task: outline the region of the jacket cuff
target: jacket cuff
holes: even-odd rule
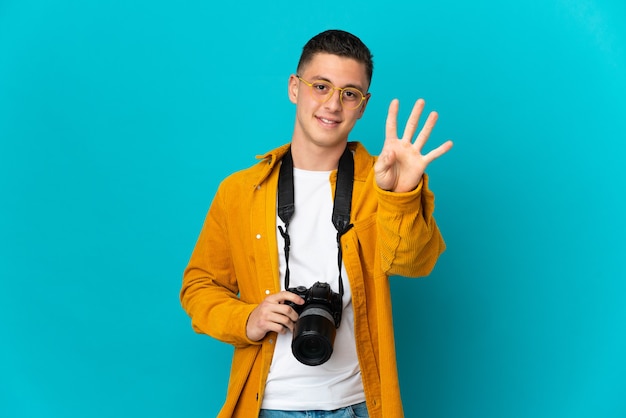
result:
[[[234,330],[241,340],[239,344],[235,343],[235,346],[239,346],[242,347],[250,345],[262,345],[264,338],[258,341],[254,341],[248,338],[247,333],[247,325],[250,315],[254,309],[259,305],[257,304],[245,304],[237,311],[234,323],[237,324],[241,324],[239,329]]]
[[[414,207],[415,204],[420,202],[423,188],[427,185],[427,180],[425,173],[415,189],[408,192],[396,192],[384,190],[377,185],[375,178],[372,179],[374,188],[378,195],[380,204],[384,207],[395,208],[410,207]]]

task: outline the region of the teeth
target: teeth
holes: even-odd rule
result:
[[[323,118],[320,118],[323,122],[328,123],[335,123],[334,121]]]

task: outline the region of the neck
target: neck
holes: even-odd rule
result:
[[[294,141],[291,145],[291,149],[294,167],[304,170],[315,171],[331,171],[337,169],[340,157],[341,157],[347,145],[345,143],[340,146],[325,148],[306,146]]]

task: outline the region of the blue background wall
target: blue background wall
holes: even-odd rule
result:
[[[407,417],[626,417],[626,290],[624,198],[626,135],[626,4],[620,0],[465,1],[409,2],[248,2],[82,1],[0,0],[0,417],[214,417],[223,402],[232,348],[193,331],[177,300],[181,276],[218,183],[226,174],[254,163],[254,156],[290,140],[294,110],[286,95],[287,78],[294,69],[302,46],[311,36],[327,28],[344,28],[360,36],[372,48],[376,63],[370,106],[351,137],[363,141],[374,154],[380,151],[388,102],[400,97],[404,121],[414,99],[422,96],[441,116],[430,146],[453,138],[455,149],[428,169],[437,198],[436,216],[449,246],[430,278],[419,280],[393,279],[394,309],[402,390]]]

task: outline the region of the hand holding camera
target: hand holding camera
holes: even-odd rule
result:
[[[304,302],[301,297],[291,292],[284,291],[270,295],[250,313],[246,326],[247,337],[253,341],[259,341],[265,337],[268,332],[284,333],[288,330],[293,331],[296,322],[298,318],[298,313],[290,306],[298,306]]]

